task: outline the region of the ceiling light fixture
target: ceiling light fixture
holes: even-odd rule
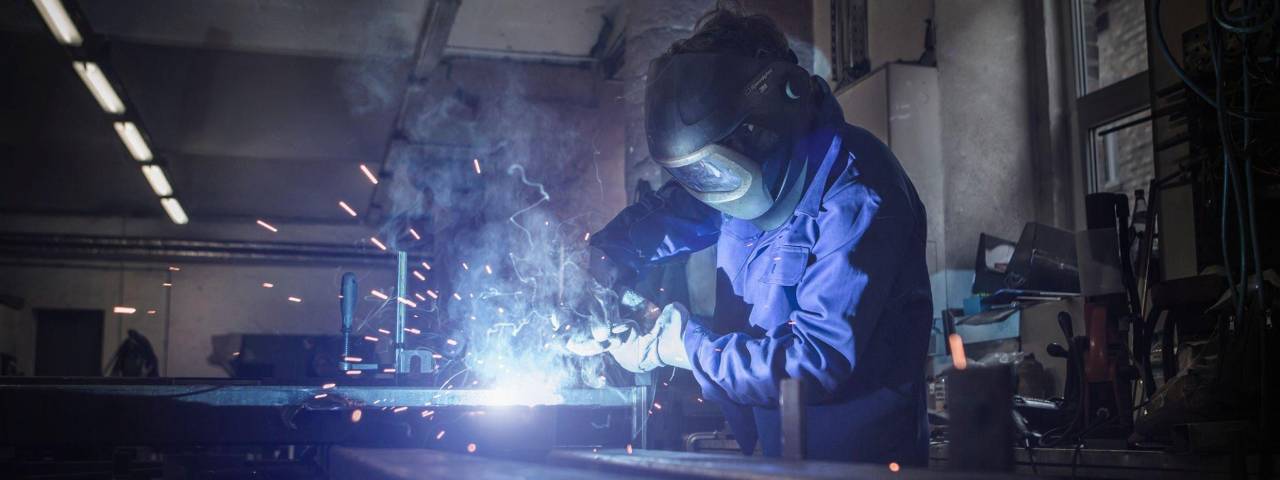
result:
[[[141,133],[134,122],[114,122],[114,127],[123,142],[133,158],[139,161],[147,162],[153,160],[153,155]]]
[[[161,198],[161,204],[170,218],[175,224],[182,225],[187,224],[189,220],[184,210],[176,198],[170,197],[165,198]]]
[[[173,190],[161,166],[150,164],[141,167],[143,173],[156,195],[163,197],[167,197],[173,195]]]
[[[101,68],[95,62],[73,62],[73,66],[77,73],[104,111],[118,115],[125,112],[125,107],[121,99],[114,90]]]
[[[32,0],[41,16],[56,38],[62,44],[72,46],[80,46],[83,40],[75,25],[60,0]]]

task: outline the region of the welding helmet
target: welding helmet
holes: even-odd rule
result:
[[[796,152],[801,137],[810,130],[813,114],[812,85],[809,73],[791,61],[760,59],[734,54],[686,53],[661,57],[650,64],[646,89],[646,134],[651,157],[697,199],[730,216],[751,221],[763,229],[771,229],[789,218],[801,195],[807,164],[805,156]]]

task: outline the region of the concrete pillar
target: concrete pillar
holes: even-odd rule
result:
[[[937,54],[941,103],[942,147],[946,184],[944,206],[948,303],[955,308],[969,294],[979,233],[984,232],[1012,240],[1017,239],[1025,222],[1035,219],[1035,187],[1029,118],[1029,88],[1025,66],[1027,57],[1026,6],[1023,0],[950,0],[936,3]]]

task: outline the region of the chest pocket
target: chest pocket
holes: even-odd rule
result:
[[[806,246],[790,245],[775,245],[765,256],[766,265],[760,280],[764,283],[773,285],[792,286],[797,284],[806,270],[811,252],[810,248]]]

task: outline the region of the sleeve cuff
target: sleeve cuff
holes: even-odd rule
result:
[[[698,360],[699,348],[710,340],[711,332],[704,327],[695,319],[691,319],[686,326],[682,339],[687,354],[694,369],[698,370]]]

